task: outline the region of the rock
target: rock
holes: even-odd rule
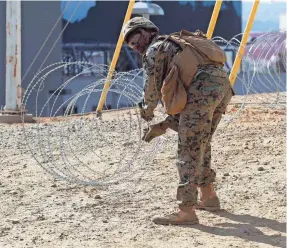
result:
[[[160,209],[160,206],[155,206],[151,209],[153,210],[157,210]]]
[[[15,219],[10,221],[12,222],[10,223],[15,224],[19,224],[20,222],[20,221]]]
[[[246,162],[250,163],[258,163],[260,161],[256,159],[254,160],[250,160]]]
[[[104,220],[101,222],[105,223],[108,223],[108,220]]]
[[[101,199],[103,198],[99,195],[95,195],[94,199]]]
[[[41,216],[39,216],[38,215],[37,220],[41,221],[45,220],[45,218],[42,214]]]
[[[171,155],[171,156],[166,157],[169,159],[176,159],[176,156],[175,155]]]
[[[263,171],[266,170],[262,167],[258,167],[258,171]]]
[[[62,232],[59,236],[59,237],[61,240],[68,236],[67,234],[63,233]]]
[[[231,174],[227,173],[224,173],[224,176],[229,176]]]

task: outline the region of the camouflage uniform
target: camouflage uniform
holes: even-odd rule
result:
[[[177,198],[180,208],[194,206],[197,202],[197,186],[204,187],[215,181],[215,171],[211,169],[211,138],[232,96],[232,90],[226,74],[221,67],[208,65],[199,69],[193,81],[187,91],[188,95],[188,101],[184,110],[179,114],[167,117],[164,123],[168,123],[170,128],[178,132],[178,151],[177,166],[180,180],[177,191]],[[159,94],[163,80],[167,74],[168,66],[174,55],[181,51],[180,47],[171,41],[166,41],[161,45],[163,41],[155,37],[149,47],[143,59],[143,64],[147,76],[144,91],[144,102],[147,106],[146,111],[147,115],[152,115],[153,111],[157,105],[159,98]],[[158,63],[155,63],[156,57],[160,54],[160,59]],[[160,51],[158,52],[160,45]]]

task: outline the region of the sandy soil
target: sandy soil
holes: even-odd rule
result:
[[[148,162],[148,152],[142,153],[127,179],[119,180],[111,186],[81,185],[56,179],[39,166],[23,142],[16,142],[17,138],[24,141],[21,125],[0,125],[0,132],[2,145],[0,157],[1,161],[0,192],[1,207],[0,214],[0,247],[79,247],[108,248],[112,247],[135,248],[189,248],[193,247],[216,248],[238,247],[242,248],[271,247],[286,247],[286,181],[285,110],[250,105],[228,124],[224,120],[220,125],[213,139],[213,166],[217,172],[216,188],[224,210],[215,213],[197,211],[201,223],[193,226],[156,226],[150,221],[153,216],[172,211],[176,205],[175,198],[177,179],[177,173],[175,165],[176,143],[176,134],[171,131],[164,136],[164,149],[157,151],[157,155]],[[79,154],[80,159],[95,165],[93,173],[83,169],[82,180],[91,174],[91,180],[101,179],[95,175],[107,162],[111,167],[117,163],[118,153],[131,151],[135,154],[137,124],[131,126],[133,135],[127,140],[120,135],[126,131],[127,121],[119,119],[106,121],[114,116],[110,113],[103,116],[106,125],[101,131],[101,136],[110,135],[111,127],[114,135],[94,140],[96,136],[91,136],[91,130],[85,129],[87,135],[77,142],[70,127],[60,126],[61,122],[49,122],[40,126],[41,132],[51,136],[51,143],[59,141],[57,131],[64,133],[73,141],[74,154]],[[45,156],[48,150],[34,151],[47,170],[57,171]],[[57,156],[61,153],[54,143],[55,163],[63,167],[62,175],[67,175],[68,171]],[[101,166],[95,161],[97,151],[106,158]],[[39,145],[34,133],[29,139],[36,147]],[[231,105],[227,116],[237,111],[237,105]],[[25,125],[31,133],[36,132],[35,125]],[[155,148],[155,141],[143,149]],[[44,130],[48,126],[54,131],[49,134]],[[73,162],[71,153],[65,156]],[[139,168],[136,164],[147,164]],[[98,144],[96,151],[92,144]]]

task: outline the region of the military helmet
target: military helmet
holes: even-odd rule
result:
[[[159,32],[159,30],[157,26],[154,23],[147,19],[143,17],[135,17],[131,19],[126,23],[125,23],[123,27],[123,33],[125,43],[129,34],[136,29],[139,28],[153,29]]]

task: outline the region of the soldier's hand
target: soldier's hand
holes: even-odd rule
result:
[[[151,113],[149,114],[145,108],[144,106],[144,102],[142,102],[144,101],[140,102],[137,104],[139,108],[140,112],[140,114],[141,118],[145,120],[146,121],[151,121],[153,119],[154,115],[155,114]]]
[[[150,142],[153,139],[164,134],[166,131],[168,127],[168,125],[163,123],[156,123],[158,124],[151,125],[147,128],[144,128],[143,131],[144,136],[143,134],[142,140],[146,142]]]
[[[151,121],[153,119],[154,115],[153,114],[149,115],[148,115],[144,109],[140,109],[140,114],[141,118],[148,122],[149,121]]]

